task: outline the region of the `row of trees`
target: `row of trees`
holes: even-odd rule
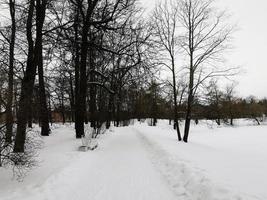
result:
[[[193,105],[198,92],[205,82],[212,79],[220,77],[228,77],[237,74],[237,68],[227,67],[223,66],[223,53],[230,47],[231,37],[234,30],[233,26],[225,21],[227,17],[226,13],[213,8],[214,1],[210,0],[181,0],[179,1],[165,1],[164,3],[157,5],[153,15],[153,25],[154,39],[158,52],[158,63],[170,70],[172,76],[172,80],[171,84],[173,88],[174,116],[175,127],[177,130],[178,141],[182,140],[181,134],[179,128],[178,122],[177,79],[177,60],[180,60],[180,65],[185,67],[180,68],[180,76],[186,77],[185,85],[187,91],[184,132],[183,141],[187,143],[189,134]]]
[[[135,0],[124,0],[110,1],[94,0],[90,1],[74,0],[55,1],[51,0],[36,0],[34,1],[3,1],[9,10],[13,21],[7,21],[5,26],[1,27],[1,68],[2,72],[1,77],[1,111],[4,115],[7,129],[5,141],[12,144],[14,138],[14,152],[24,152],[27,125],[31,128],[33,120],[37,120],[41,127],[41,136],[48,136],[50,132],[49,121],[51,121],[51,113],[56,110],[60,110],[64,119],[66,114],[66,108],[70,108],[71,119],[75,122],[76,137],[81,138],[84,134],[84,123],[90,122],[92,127],[98,128],[105,122],[108,129],[111,120],[115,120],[118,127],[124,113],[129,112],[132,106],[129,102],[133,101],[135,92],[130,89],[135,86],[136,92],[154,71],[147,66],[146,50],[150,48],[147,42],[150,35],[146,23],[140,17],[140,10]],[[17,124],[16,134],[13,134],[13,124],[15,120]]]
[[[241,98],[237,96],[234,84],[228,85],[222,90],[215,81],[210,81],[203,91],[203,94],[195,96],[192,108],[192,118],[196,123],[202,119],[214,120],[219,125],[225,124],[234,125],[234,119],[238,119],[245,118],[254,121],[259,125],[264,120],[267,113],[267,99],[258,99],[254,96],[250,96],[246,98]],[[137,100],[136,113],[135,117],[139,119],[144,118],[151,118],[152,122],[151,125],[155,126],[158,119],[170,119],[171,122],[174,118],[173,109],[173,96],[164,94],[163,91],[168,91],[169,95],[172,93],[172,87],[165,85],[152,83],[146,90],[141,91]],[[177,115],[180,122],[185,119],[187,108],[187,92],[182,92],[183,88],[178,86],[181,95],[178,99],[178,111]]]
[[[24,152],[27,126],[31,127],[34,120],[40,123],[42,136],[50,135],[50,123],[56,111],[60,113],[64,122],[67,118],[75,122],[76,138],[81,138],[84,134],[84,123],[90,123],[93,128],[98,129],[104,124],[108,129],[112,121],[119,127],[123,120],[153,116],[155,125],[157,118],[168,113],[168,118],[173,119],[178,139],[187,142],[190,129],[190,123],[194,113],[194,108],[204,91],[206,83],[219,77],[228,77],[236,74],[236,68],[224,67],[222,56],[230,45],[233,27],[225,21],[226,14],[213,8],[213,0],[188,0],[166,1],[157,5],[152,13],[150,19],[144,20],[141,15],[142,11],[136,0],[31,0],[27,1],[13,0],[2,0],[1,4],[6,6],[8,19],[0,29],[0,85],[1,89],[0,98],[0,109],[5,119],[6,125],[6,142],[13,144],[13,152]],[[185,119],[185,129],[182,137],[178,121],[181,117]],[[158,75],[163,71],[172,76],[164,78]],[[18,128],[12,128],[15,121]]]

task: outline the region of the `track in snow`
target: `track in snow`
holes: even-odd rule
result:
[[[132,128],[119,128],[112,134],[106,137],[101,143],[99,148],[92,152],[85,152],[61,171],[53,175],[40,185],[26,188],[23,191],[15,192],[4,199],[16,200],[14,199],[27,200],[78,200],[159,200],[166,199],[168,200],[177,199],[175,195],[162,178],[149,159],[147,154],[146,149],[137,134]]]
[[[200,172],[192,170],[190,164],[183,160],[172,157],[170,153],[161,148],[161,145],[146,136],[149,132],[141,126],[129,126],[131,127],[116,128],[114,132],[101,136],[100,145],[95,151],[83,152],[72,151],[69,164],[60,167],[53,173],[49,173],[46,180],[42,177],[43,181],[35,182],[35,177],[30,177],[31,181],[27,181],[20,189],[16,189],[2,196],[0,195],[0,200],[62,200],[60,199],[69,200],[160,200],[164,199],[169,200],[237,200],[257,199],[250,197],[248,198],[233,194],[229,191],[216,185]],[[55,159],[50,159],[53,152],[57,152],[57,150],[52,148],[61,145],[65,147],[60,150],[68,151],[68,148],[73,148],[73,141],[71,133],[67,137],[62,133],[58,135],[51,136],[51,141],[56,142],[44,149],[47,158],[45,165],[51,160],[51,165],[55,164]],[[66,133],[67,130],[71,132],[69,127],[69,129],[60,131]],[[60,162],[61,157],[57,156]]]

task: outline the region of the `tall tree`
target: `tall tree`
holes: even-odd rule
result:
[[[28,9],[27,18],[26,31],[28,46],[28,50],[26,71],[24,76],[22,80],[21,93],[19,104],[19,107],[17,119],[17,133],[15,139],[14,152],[24,152],[24,147],[26,135],[26,131],[27,117],[24,116],[29,116],[29,113],[31,105],[30,103],[32,98],[35,79],[37,67],[38,67],[38,72],[40,72],[39,78],[43,79],[42,68],[43,70],[43,59],[42,55],[43,39],[43,27],[45,19],[45,15],[48,2],[47,0],[34,0],[28,2]],[[43,117],[42,119],[42,135],[48,135],[49,131],[48,116],[48,112],[41,110],[47,113],[42,116],[47,117],[47,121]],[[34,9],[36,12],[36,24],[35,22],[36,29],[35,34],[35,38],[33,38],[33,27]],[[39,85],[41,82],[41,86],[39,86],[39,90],[42,90],[42,86],[44,87],[42,80],[39,80]],[[40,97],[45,98],[44,91],[39,92]],[[41,99],[42,103],[41,107],[44,106],[43,102],[47,99]]]
[[[153,19],[152,23],[154,27],[154,31],[155,43],[157,47],[158,52],[160,52],[160,59],[159,64],[162,65],[170,70],[172,77],[172,87],[174,107],[173,111],[174,115],[174,126],[177,131],[177,136],[179,141],[182,141],[178,120],[178,113],[177,90],[177,83],[176,76],[177,68],[175,64],[176,60],[177,50],[177,38],[178,40],[177,25],[178,9],[177,4],[171,1],[166,1],[162,4],[158,4],[155,9],[153,13]],[[157,58],[159,55],[157,52]]]
[[[34,47],[33,36],[32,32],[33,24],[34,7],[35,1],[28,0],[28,5],[27,20],[26,27],[26,31],[28,47],[27,65],[25,74],[22,80],[21,91],[21,93],[19,103],[19,109],[17,115],[17,131],[15,139],[14,152],[24,152],[24,147],[26,136],[26,129],[27,117],[29,116],[30,104],[33,92],[33,88],[35,79],[36,70],[36,66],[34,63]]]
[[[233,31],[233,26],[225,22],[226,16],[225,12],[218,12],[213,5],[214,0],[182,0],[178,2],[178,16],[181,26],[180,30],[181,32],[180,41],[179,41],[181,49],[185,52],[188,62],[185,64],[188,71],[189,77],[186,115],[185,118],[185,124],[183,141],[187,143],[189,134],[192,110],[195,95],[199,87],[204,81],[217,76],[228,76],[233,74],[233,69],[229,69],[221,68],[220,62],[222,62],[222,54],[229,46],[229,42],[231,38],[231,34]]]
[[[95,73],[92,65],[94,64],[93,59],[88,59],[94,55],[93,47],[95,43],[93,35],[94,30],[100,30],[105,32],[107,31],[120,29],[121,23],[117,23],[121,20],[126,23],[129,18],[124,19],[124,16],[128,16],[127,14],[128,8],[133,8],[136,0],[125,0],[109,1],[93,0],[82,3],[81,1],[71,1],[76,5],[77,9],[76,10],[80,13],[81,19],[81,28],[80,34],[81,42],[79,56],[79,65],[76,67],[79,67],[79,76],[77,92],[76,96],[77,98],[75,103],[76,105],[75,115],[76,117],[75,121],[76,137],[79,138],[84,134],[84,125],[86,113],[86,99],[88,87],[87,77],[93,78],[90,73]],[[103,84],[96,82],[89,83],[96,85],[103,87]],[[91,92],[91,96],[95,96],[95,92]]]
[[[81,42],[82,40],[80,56],[79,75],[79,82],[78,97],[76,103],[76,126],[75,124],[76,132],[76,137],[79,138],[84,135],[84,126],[86,111],[86,105],[87,83],[87,68],[88,46],[88,40],[89,32],[92,26],[91,21],[92,23],[92,17],[93,15],[98,2],[98,0],[94,0],[92,1],[88,1],[87,3],[87,7],[84,11],[84,5],[79,0],[78,4],[77,4],[82,16],[82,31]]]
[[[43,55],[43,34],[42,32],[45,19],[47,6],[49,2],[48,0],[36,0],[36,39],[35,50],[36,64],[38,68],[39,91],[40,107],[40,115],[41,131],[41,135],[44,136],[48,136],[50,131],[49,124],[49,119],[46,94],[44,79]]]
[[[13,103],[13,92],[14,68],[14,52],[15,42],[16,28],[15,9],[15,0],[9,0],[9,8],[11,20],[11,32],[9,44],[9,62],[8,81],[8,93],[7,97],[6,116],[6,142],[10,143],[12,141],[13,123],[13,109],[12,111]]]

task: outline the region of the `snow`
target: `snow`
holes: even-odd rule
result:
[[[99,147],[93,151],[83,152],[77,150],[82,141],[74,139],[74,130],[72,126],[57,126],[50,137],[44,138],[44,147],[40,152],[40,166],[30,172],[22,183],[11,179],[11,172],[0,168],[0,200],[31,200],[35,199],[46,200],[62,199],[69,200],[89,199],[94,200],[151,200],[163,199],[196,200],[242,200],[267,199],[267,192],[265,188],[267,184],[267,177],[266,173],[267,165],[267,126],[254,126],[246,121],[239,121],[234,128],[224,126],[218,127],[213,124],[202,121],[199,125],[193,125],[189,144],[177,143],[176,134],[167,121],[159,121],[158,127],[148,127],[146,123],[137,123],[133,126],[117,128],[113,128],[98,138]]]
[[[184,165],[187,170],[191,170],[192,173],[196,173],[201,177],[210,179],[210,184],[214,185],[223,186],[223,189],[229,191],[243,199],[267,199],[267,193],[266,189],[267,183],[267,175],[266,171],[267,167],[267,126],[247,126],[248,121],[243,120],[236,122],[239,126],[229,127],[218,127],[213,124],[213,127],[201,121],[200,125],[193,125],[190,136],[190,142],[187,144],[181,143],[177,144],[177,137],[170,126],[166,122],[161,121],[158,128],[141,125],[136,129],[140,130],[150,142],[158,145],[157,149],[162,148],[173,160],[178,161]]]
[[[0,199],[6,200],[17,199],[25,200],[60,199],[72,200],[77,199],[88,199],[93,200],[112,199],[117,200],[124,199],[153,199],[157,200],[166,199],[175,199],[175,196],[163,181],[147,157],[141,142],[134,132],[129,128],[120,128],[113,132],[109,132],[105,135],[102,135],[99,142],[99,146],[96,150],[87,152],[77,152],[79,144],[73,145],[75,142],[73,130],[64,127],[54,131],[54,133],[50,138],[45,138],[46,146],[40,155],[44,160],[41,167],[27,177],[23,183],[11,182],[6,178],[1,180]]]

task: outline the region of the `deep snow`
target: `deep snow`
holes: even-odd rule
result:
[[[69,200],[78,200],[82,199],[95,200],[101,199],[114,200],[151,200],[163,199],[196,200],[227,200],[234,199],[241,200],[267,199],[267,177],[266,173],[267,165],[267,126],[244,126],[245,121],[234,128],[226,127],[212,127],[203,122],[197,126],[193,126],[189,144],[177,143],[175,131],[169,126],[167,121],[160,121],[157,127],[150,127],[145,123],[141,124],[137,123],[133,126],[112,129],[99,137],[99,146],[95,151],[81,152],[77,150],[82,141],[74,139],[74,129],[70,126],[59,126],[50,137],[44,138],[45,146],[40,152],[40,166],[34,170],[21,183],[11,179],[11,172],[0,168],[0,200],[29,200],[33,199],[48,200],[60,199]]]

